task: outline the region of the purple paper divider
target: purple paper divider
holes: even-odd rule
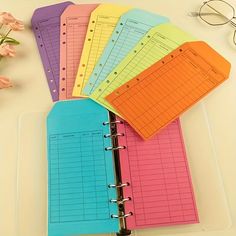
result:
[[[36,9],[33,14],[31,21],[32,27],[36,40],[39,51],[48,83],[52,98],[53,101],[57,101],[59,98],[59,83],[60,47],[60,16],[69,5],[74,4],[71,2],[64,2],[57,4],[48,6]]]

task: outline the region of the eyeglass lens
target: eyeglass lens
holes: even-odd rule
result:
[[[209,24],[214,25],[222,25],[227,23],[233,19],[234,15],[234,9],[231,5],[224,1],[220,0],[211,0],[209,1],[204,3],[200,10],[199,15],[202,19],[203,20]]]

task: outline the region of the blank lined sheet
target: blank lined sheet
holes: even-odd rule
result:
[[[124,188],[124,198],[131,197],[131,201],[125,202],[125,212],[133,212],[133,215],[127,218],[127,227],[130,229],[135,229],[162,226],[198,223],[198,216],[194,196],[190,173],[186,156],[185,149],[182,137],[180,124],[179,120],[175,120],[152,139],[147,141],[143,141],[127,122],[118,125],[118,133],[124,133],[124,137],[119,137],[119,145],[123,145],[128,148],[120,151],[121,170],[122,176],[122,182],[129,182],[130,186]]]
[[[115,183],[115,175],[111,151],[105,151],[105,148],[111,146],[111,140],[103,138],[105,134],[109,133],[109,125],[104,126],[103,122],[108,121],[108,112],[100,106],[90,100],[72,100],[70,101],[57,103],[49,114],[47,123],[48,145],[48,213],[49,235],[70,235],[92,233],[96,233],[117,232],[119,227],[118,220],[110,217],[113,214],[118,214],[117,205],[110,202],[110,199],[116,199],[117,195],[116,190],[107,186]]]
[[[162,24],[155,27],[148,32],[140,41],[137,45],[121,62],[108,76],[105,81],[103,81],[91,95],[90,97],[94,100],[113,112],[118,114],[118,112],[106,101],[105,97],[117,88],[137,75],[163,57],[169,53],[183,43],[189,41],[193,39],[191,36],[175,26],[171,24]]]
[[[105,48],[92,73],[90,76],[88,81],[81,94],[90,95],[102,81],[104,81],[110,73],[122,60],[137,43],[152,27],[167,21],[169,20],[167,18],[138,9],[134,9],[129,11],[121,17],[111,36],[109,41]]]
[[[83,88],[87,82],[88,79],[92,72],[108,41],[118,21],[122,14],[129,10],[130,8],[117,5],[109,4],[101,4],[92,12],[87,32],[84,46],[81,58],[73,91],[73,96],[80,96]]]
[[[60,90],[59,95],[61,100],[68,99],[72,99],[72,92],[81,56],[85,38],[90,17],[91,13],[99,4],[81,4],[79,5],[71,5],[65,10],[61,16],[61,20],[60,27],[61,31],[60,46]]]
[[[144,139],[148,139],[157,133],[161,129],[167,125],[204,96],[221,83],[228,78],[230,70],[230,63],[204,42],[193,42],[184,44],[161,60],[110,94],[106,98],[111,104]]]

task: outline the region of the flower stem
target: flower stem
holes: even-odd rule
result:
[[[0,42],[0,46],[3,42],[4,44],[4,41],[10,33],[12,30],[11,28],[7,33],[2,39]]]

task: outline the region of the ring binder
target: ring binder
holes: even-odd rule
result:
[[[114,124],[123,124],[123,121],[117,120],[115,121],[108,122],[110,121],[103,122],[103,125]]]
[[[133,215],[133,213],[131,212],[128,213],[123,215],[117,215],[113,214],[112,213],[111,218],[116,218],[123,219]]]
[[[111,188],[121,188],[126,187],[130,185],[131,184],[127,182],[127,183],[113,184],[109,184],[108,187]]]
[[[120,236],[127,236],[131,234],[131,232],[126,226],[126,218],[132,215],[134,213],[130,212],[127,214],[125,214],[125,210],[124,206],[126,201],[131,201],[131,197],[124,197],[123,194],[123,188],[131,185],[130,184],[129,182],[122,183],[121,179],[120,166],[119,150],[124,149],[126,149],[126,146],[123,146],[119,145],[119,141],[118,138],[126,135],[122,132],[117,133],[117,127],[116,125],[125,123],[121,120],[117,120],[117,118],[114,113],[110,113],[110,120],[102,123],[104,124],[102,125],[110,125],[110,134],[106,134],[105,133],[104,138],[110,138],[111,140],[111,147],[106,147],[105,150],[108,151],[112,151],[116,168],[116,183],[108,185],[108,188],[116,188],[117,192],[117,199],[110,199],[110,203],[114,203],[118,205],[119,213],[117,214],[113,214],[112,213],[111,218],[118,218],[120,222],[120,229],[118,233],[115,235]]]
[[[110,202],[115,203],[119,204],[117,205],[123,204],[127,201],[131,201],[131,197],[127,197],[129,198],[117,199],[111,199]]]
[[[115,134],[106,134],[105,133],[104,138],[115,137],[120,136],[124,136],[124,133],[119,133]]]
[[[106,151],[115,150],[124,149],[127,147],[125,146],[119,146],[115,147],[106,147],[105,149]]]

